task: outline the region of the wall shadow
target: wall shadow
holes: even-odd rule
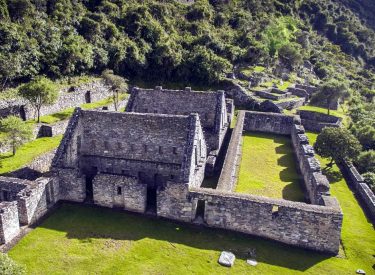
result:
[[[245,260],[248,258],[248,250],[256,248],[257,262],[266,263],[272,265],[286,267],[295,270],[303,271],[332,256],[289,246],[281,243],[239,233],[224,230],[207,228],[161,219],[148,217],[131,213],[121,212],[103,208],[64,203],[60,208],[43,223],[39,226],[41,227],[56,230],[62,232],[66,232],[67,239],[77,239],[84,243],[88,243],[94,238],[108,238],[116,240],[123,240],[136,241],[146,238],[170,242],[170,243],[181,244],[194,248],[217,251],[218,255],[221,251],[226,250],[234,252],[237,258]]]

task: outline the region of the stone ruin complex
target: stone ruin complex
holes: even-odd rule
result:
[[[210,169],[210,159],[213,155],[212,151],[219,150],[233,113],[231,102],[225,100],[223,92],[170,91],[158,88],[154,90],[134,89],[126,112],[86,111],[77,108],[69,122],[66,132],[53,160],[49,176],[32,181],[0,177],[0,241],[7,244],[19,234],[20,226],[32,224],[42,216],[58,201],[83,202],[140,213],[146,213],[169,219],[190,223],[199,223],[209,227],[226,229],[263,237],[299,247],[336,254],[338,253],[343,215],[336,199],[330,196],[328,180],[321,172],[319,163],[314,156],[314,150],[309,144],[298,116],[246,111],[239,111],[235,128],[230,131],[231,135],[223,166],[216,189],[201,188],[206,169]],[[251,195],[234,193],[242,151],[242,133],[256,131],[290,136],[303,180],[307,203],[296,202]]]

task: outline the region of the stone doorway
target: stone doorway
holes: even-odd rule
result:
[[[92,167],[90,170],[85,176],[86,197],[85,202],[88,203],[93,203],[93,195],[94,197],[93,190],[93,180],[95,177],[97,173],[97,167]]]
[[[20,107],[20,118],[24,121],[26,121],[26,113],[25,106],[23,105],[21,106]]]
[[[147,189],[147,197],[146,212],[150,214],[156,214],[157,212],[157,188],[154,186],[148,186]]]
[[[198,200],[196,209],[195,222],[202,223],[204,222],[205,206],[205,201],[203,200]]]
[[[91,103],[91,92],[89,91],[88,90],[85,94],[85,102],[87,103]]]

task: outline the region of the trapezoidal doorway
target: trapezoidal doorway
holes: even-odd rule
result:
[[[86,197],[85,202],[88,203],[93,203],[93,180],[97,173],[97,167],[92,167],[92,169],[85,175],[86,177]]]

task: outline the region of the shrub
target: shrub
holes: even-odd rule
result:
[[[20,265],[10,258],[7,254],[3,253],[0,253],[0,274],[5,275],[17,275],[26,274],[26,272],[23,266]]]
[[[375,192],[375,173],[369,172],[366,173],[362,175],[366,184],[368,185],[373,192]]]
[[[371,150],[367,151],[361,152],[357,160],[356,161],[356,165],[360,173],[364,173],[369,172],[375,173],[375,152],[374,150]]]

